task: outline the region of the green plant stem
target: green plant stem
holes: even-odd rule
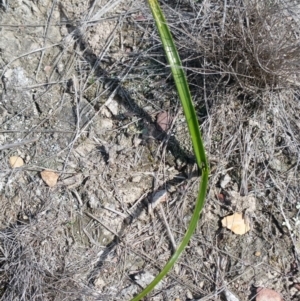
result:
[[[139,294],[130,301],[138,301],[152,291],[155,286],[160,282],[173,266],[187,245],[195,230],[203,207],[204,206],[209,174],[209,168],[204,146],[200,132],[196,113],[193,104],[186,76],[183,70],[181,61],[165,18],[157,0],[147,0],[151,9],[163,46],[168,62],[170,66],[185,116],[192,142],[198,168],[201,169],[201,179],[198,196],[193,214],[188,228],[182,240],[177,249],[162,270],[150,284]]]

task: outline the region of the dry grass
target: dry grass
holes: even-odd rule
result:
[[[251,0],[249,1],[227,3],[227,5],[216,9],[212,8],[207,13],[207,18],[203,18],[205,24],[201,24],[201,29],[195,37],[199,52],[204,54],[205,59],[210,63],[215,70],[219,70],[221,74],[228,76],[228,81],[232,77],[242,89],[256,91],[260,90],[277,89],[286,88],[292,84],[298,85],[299,69],[299,47],[295,41],[297,38],[297,23],[289,12],[294,9],[291,3],[288,7],[281,2],[275,3]],[[227,2],[224,0],[223,5]]]
[[[5,163],[12,151],[4,150],[1,159],[1,180],[5,212],[1,216],[0,247],[0,300],[128,300],[140,288],[135,277],[146,271],[154,276],[172,253],[171,235],[178,245],[189,221],[197,188],[197,182],[189,170],[191,158],[189,139],[172,83],[167,80],[169,73],[148,9],[138,4],[119,11],[104,5],[97,15],[93,7],[79,6],[83,10],[70,17],[67,36],[57,46],[49,46],[43,38],[45,50],[35,61],[42,81],[34,83],[41,99],[59,98],[46,116],[42,116],[26,133],[13,127],[10,122],[25,110],[5,120],[0,130],[14,129],[9,137],[11,142],[38,133],[41,137],[36,147],[17,144],[22,154],[30,154],[35,163],[17,172],[11,172]],[[299,293],[292,288],[294,282],[299,282],[299,226],[298,219],[300,122],[299,85],[299,59],[298,26],[300,18],[296,2],[247,0],[221,1],[206,0],[201,3],[185,1],[164,8],[184,60],[194,96],[211,165],[210,192],[200,225],[187,250],[161,288],[154,292],[149,300],[187,300],[222,300],[225,290],[233,292],[242,300],[254,300],[253,288],[264,286],[281,291],[286,301],[297,300]],[[38,196],[35,191],[42,184],[37,172],[44,166],[56,169],[61,173],[61,182],[79,173],[83,180],[72,188],[63,185],[49,191],[44,187]],[[220,227],[220,218],[236,211],[243,211],[251,221],[252,229],[247,235],[239,237]],[[152,217],[148,214],[147,205],[153,190],[169,189],[169,202],[162,205],[164,211],[155,210]],[[163,109],[177,116],[169,133],[163,134],[155,129],[155,115]],[[253,195],[256,199],[255,210],[249,212],[247,205],[237,204],[230,194],[233,190],[243,196]],[[53,68],[49,78],[52,88],[39,88],[46,78],[42,67],[48,64]],[[121,108],[118,115],[113,114],[105,107],[117,99]],[[92,38],[101,27],[112,31],[103,35],[99,45]],[[98,129],[110,117],[114,126],[105,132]],[[142,176],[143,189],[135,196],[139,183],[131,180]],[[64,121],[70,107],[75,112],[72,120]],[[220,185],[225,174],[232,178],[226,186]],[[61,63],[65,65],[64,73],[55,72]],[[28,221],[20,219],[24,212],[30,212]],[[21,205],[14,201],[14,195],[21,195]],[[5,222],[8,212],[15,212],[10,221]],[[51,144],[59,146],[58,150],[47,148]],[[133,196],[135,200],[126,203],[125,198]],[[92,213],[95,218],[87,217],[85,212]],[[69,134],[59,132],[58,125]],[[83,146],[92,147],[89,154]],[[55,114],[63,110],[58,120]],[[78,155],[78,145],[84,155]],[[46,102],[40,101],[41,111]],[[103,242],[107,236],[109,244]]]
[[[1,246],[1,271],[0,275],[1,291],[1,300],[77,300],[79,294],[88,295],[90,290],[82,285],[82,277],[86,276],[89,270],[87,267],[92,262],[94,255],[92,251],[87,252],[79,246],[75,247],[75,243],[69,231],[70,227],[63,227],[70,215],[70,208],[61,206],[62,199],[54,201],[48,201],[47,208],[41,208],[40,212],[26,222],[19,222],[15,225],[8,227],[0,232]],[[61,210],[54,210],[50,208],[59,206]],[[93,252],[98,252],[94,248]]]
[[[218,2],[206,1],[203,7],[203,15],[199,18],[183,27],[188,38],[193,40],[195,49],[198,55],[192,57],[200,57],[208,64],[202,72],[208,73],[212,72],[221,74],[230,83],[234,82],[238,86],[248,92],[257,93],[255,92],[279,89],[286,89],[290,86],[299,86],[299,46],[296,41],[298,36],[298,9],[296,4],[287,4],[282,1],[266,2],[252,0],[248,1],[224,1],[220,6]]]

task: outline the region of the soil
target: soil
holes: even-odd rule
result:
[[[0,300],[130,300],[156,276],[173,252],[172,239],[178,246],[187,228],[195,205],[200,175],[196,166],[185,120],[149,10],[143,1],[92,1],[11,0],[1,2],[0,23],[0,65],[1,81],[0,96]],[[300,108],[298,86],[272,91],[266,89],[255,95],[245,93],[237,84],[219,77],[194,73],[187,68],[211,169],[208,197],[197,230],[183,255],[169,274],[145,300],[254,300],[257,287],[267,287],[280,293],[285,300],[299,300],[300,228],[299,174]],[[252,229],[244,235],[237,235],[221,226],[222,217],[241,211]],[[164,6],[169,15],[184,19],[197,11],[191,1],[178,1],[178,6]],[[49,169],[59,175],[57,184],[50,188],[43,180],[40,173]],[[15,169],[8,162],[12,156],[22,157],[24,165]],[[153,201],[158,192],[164,196],[162,202],[154,206]],[[187,57],[189,45],[179,50]],[[182,45],[182,38],[176,36],[178,44]]]

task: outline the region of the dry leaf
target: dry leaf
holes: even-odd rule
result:
[[[9,162],[11,167],[13,168],[17,168],[23,166],[24,164],[24,162],[22,158],[17,156],[13,156],[9,158]]]
[[[59,175],[58,176],[55,172],[47,170],[45,170],[41,172],[41,176],[44,182],[50,187],[54,187],[56,185]]]
[[[250,226],[248,222],[243,218],[243,214],[241,213],[233,213],[235,214],[226,217],[222,219],[222,226],[225,227],[226,227],[232,231],[236,234],[242,235],[246,233],[250,230]]]
[[[294,287],[299,291],[300,291],[300,283],[294,283],[293,286]]]
[[[267,288],[257,288],[257,292],[256,301],[283,301],[283,299],[281,295],[275,291]]]
[[[166,131],[170,128],[172,121],[173,118],[172,117],[168,112],[164,111],[160,113],[156,116],[156,119],[157,123],[161,130]]]
[[[48,65],[44,67],[44,70],[46,74],[50,74],[50,72],[52,68],[52,67]]]
[[[217,195],[217,199],[222,202],[224,202],[225,198],[224,194],[220,193],[218,194]]]

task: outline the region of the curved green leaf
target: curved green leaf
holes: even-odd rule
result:
[[[200,133],[198,121],[184,70],[171,34],[162,11],[161,10],[157,0],[148,0],[165,52],[168,62],[170,66],[186,119],[192,142],[197,164],[202,173],[198,196],[191,221],[182,241],[172,256],[162,270],[150,284],[139,294],[130,301],[138,301],[152,291],[155,286],[160,282],[173,266],[187,245],[195,230],[203,207],[204,206],[209,174],[209,168],[202,139]]]

